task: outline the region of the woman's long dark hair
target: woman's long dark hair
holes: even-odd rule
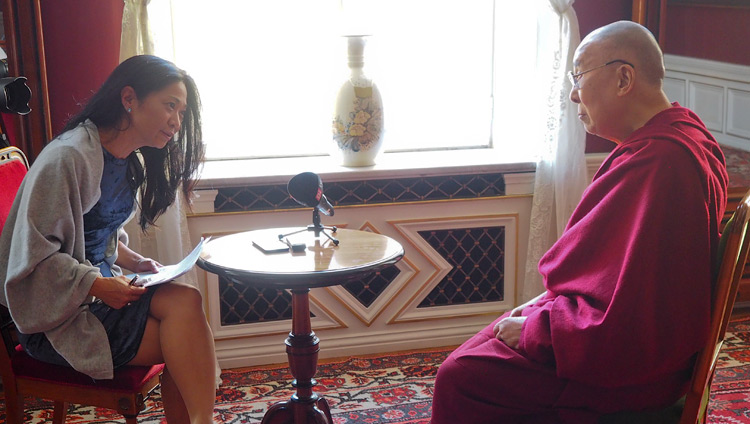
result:
[[[123,131],[130,125],[129,115],[124,109],[121,99],[121,90],[127,86],[132,87],[141,102],[150,94],[176,82],[183,82],[187,90],[187,108],[178,134],[163,148],[143,147],[128,156],[129,163],[128,178],[134,191],[140,190],[140,208],[139,226],[145,231],[175,201],[177,190],[181,186],[186,199],[190,199],[190,193],[194,187],[204,155],[202,140],[199,93],[193,79],[184,71],[176,67],[173,63],[155,56],[142,55],[132,57],[121,63],[111,74],[101,87],[84,106],[83,110],[68,121],[62,132],[76,128],[79,124],[89,119],[101,130],[107,128]],[[118,128],[124,121],[126,128]]]

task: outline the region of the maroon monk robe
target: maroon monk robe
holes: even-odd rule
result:
[[[530,423],[593,423],[601,413],[656,408],[669,405],[685,394],[695,356],[708,335],[713,260],[717,251],[720,221],[726,204],[727,176],[722,151],[698,117],[678,104],[658,114],[613,150],[589,185],[563,234],[538,264],[548,293],[535,304],[524,310],[525,319],[518,351],[494,338],[493,327],[497,320],[457,349],[439,368],[433,402],[433,424]]]

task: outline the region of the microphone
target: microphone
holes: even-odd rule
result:
[[[320,178],[317,174],[310,172],[304,172],[295,176],[288,182],[287,189],[292,199],[304,206],[317,208],[319,211],[328,216],[333,216],[334,212],[333,207],[323,193],[323,184]]]

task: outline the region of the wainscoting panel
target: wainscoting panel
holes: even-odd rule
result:
[[[688,83],[690,104],[693,109],[702,119],[709,130],[720,133],[723,129],[723,124],[725,120],[724,114],[725,96],[725,88],[721,86],[690,81]]]
[[[666,72],[664,86],[665,91],[671,101],[676,101],[696,112],[720,143],[729,146],[750,152],[750,67],[700,59],[669,55],[665,55]]]
[[[750,91],[746,91],[734,89],[728,89],[728,112],[727,133],[730,135],[750,140]]]
[[[321,340],[320,358],[453,345],[459,344],[515,305],[523,267],[525,263],[532,194],[504,194],[504,176],[500,174],[479,175],[449,176],[442,180],[431,178],[425,183],[422,178],[397,182],[376,181],[326,184],[326,194],[335,205],[335,216],[322,216],[323,224],[384,234],[400,242],[405,250],[405,256],[399,263],[347,285],[313,289],[309,293],[312,328]],[[284,340],[291,328],[289,295],[286,291],[264,290],[238,286],[199,269],[198,279],[205,298],[207,314],[215,337],[218,357],[223,368],[286,362]],[[293,207],[281,196],[275,195],[279,188],[269,186],[207,191],[201,201],[215,198],[214,205],[231,205],[232,212],[210,212],[207,202],[199,208],[202,212],[187,217],[191,238],[196,241],[202,236],[217,236],[260,228],[303,227],[311,223],[312,211],[308,208]],[[355,200],[338,203],[338,199],[376,200],[359,205]],[[515,174],[508,179],[517,181],[522,174]],[[261,210],[253,210],[252,204],[258,204]]]

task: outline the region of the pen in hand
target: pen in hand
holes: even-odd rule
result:
[[[135,275],[131,280],[129,283],[130,286],[134,286],[138,278],[138,275]]]

